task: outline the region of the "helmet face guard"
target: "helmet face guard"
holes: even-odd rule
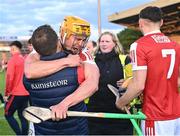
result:
[[[90,35],[90,24],[86,21],[80,18],[72,16],[68,16],[66,17],[65,18],[60,28],[60,35],[61,43],[64,45],[66,39],[70,37],[71,35],[80,36],[86,37],[87,41]]]
[[[70,54],[79,54],[82,50],[83,49],[84,49],[86,45],[89,38],[81,35],[73,34],[71,38],[71,40],[69,44],[68,45],[65,41],[65,44],[62,44],[63,50],[69,53]]]

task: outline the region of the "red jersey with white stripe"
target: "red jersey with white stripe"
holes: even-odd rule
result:
[[[151,33],[141,38],[131,45],[130,53],[131,59],[132,57],[133,70],[147,70],[147,74],[144,92],[143,111],[146,115],[147,119],[154,120],[163,120],[174,119],[180,116],[180,94],[178,91],[178,83],[177,85],[178,77],[178,71],[180,64],[180,46],[176,43],[172,41],[162,33]]]
[[[92,56],[85,47],[84,51],[83,49],[79,55],[83,62],[93,64],[95,64],[94,60]],[[78,69],[78,83],[82,84],[81,83],[85,80],[84,70],[84,67],[83,66],[79,66]]]
[[[90,64],[95,64],[93,57],[88,51],[86,48],[84,49],[83,49],[79,55],[83,62],[92,63]]]
[[[22,55],[18,53],[17,53],[12,56],[12,57],[8,62],[6,77],[6,83],[5,96],[13,95],[18,96],[24,96],[29,95],[29,94],[25,88],[24,89],[23,81],[24,65],[24,59]]]

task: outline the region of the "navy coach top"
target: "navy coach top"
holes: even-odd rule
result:
[[[79,85],[78,80],[78,68],[76,67],[68,67],[70,68],[65,68],[51,75],[42,78],[34,79],[27,79],[24,75],[24,85],[29,92],[30,93],[31,105],[33,106],[37,106],[41,107],[48,108],[53,105],[55,105],[62,101],[63,99],[72,93],[77,89]],[[87,119],[83,117],[66,117],[68,118],[58,121],[54,121],[50,120],[43,122],[39,124],[34,124],[35,130],[35,134],[38,135],[87,135],[88,133]],[[69,55],[64,52],[60,52],[50,56],[41,57],[41,60],[53,60],[66,57],[67,55]],[[86,111],[86,106],[83,101],[69,108],[68,110],[75,111]]]

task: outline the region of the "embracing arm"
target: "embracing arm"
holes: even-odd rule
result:
[[[126,105],[130,103],[130,101],[134,99],[136,97],[141,94],[145,86],[145,84],[147,72],[146,70],[141,70],[137,71],[134,71],[133,74],[133,78],[129,85],[128,86],[127,90],[123,95],[123,96],[118,99],[116,103],[116,105],[118,108],[123,110]]]
[[[69,55],[68,57],[60,59],[49,61],[40,61],[40,57],[37,53],[33,53],[28,55],[25,61],[25,69],[24,69],[26,77],[29,78],[40,78],[46,76],[47,76],[56,72],[66,67],[71,67],[80,65],[81,61],[79,56],[77,55]]]
[[[54,120],[58,120],[64,118],[66,118],[66,116],[68,108],[82,101],[86,98],[90,97],[94,92],[98,90],[99,76],[99,71],[98,67],[94,64],[85,63],[84,66],[85,77],[85,81],[81,83],[81,84],[75,91],[75,92],[66,97],[63,101],[58,104],[54,106],[51,106],[52,114],[53,114],[52,117]]]
[[[70,107],[84,100],[84,99],[89,97],[98,90],[99,76],[100,76],[99,74],[99,70],[97,66],[98,65],[93,64],[85,63],[84,67],[85,73],[85,81],[81,83],[82,84],[78,87],[76,91],[67,97],[64,101],[68,103],[69,107]]]

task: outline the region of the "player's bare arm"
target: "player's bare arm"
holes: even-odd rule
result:
[[[131,99],[132,101],[133,99],[141,94],[144,88],[145,83],[146,79],[147,71],[145,70],[137,70],[139,71],[134,71],[133,74],[133,78],[131,82],[129,84],[127,88],[127,90],[123,95],[123,96],[119,98],[116,102],[117,109],[118,108],[123,110],[126,105],[130,103]]]
[[[179,69],[178,80],[178,86],[180,89],[180,67],[179,65]]]
[[[48,61],[40,61],[40,56],[36,53],[32,53],[27,56],[25,63],[25,74],[27,78],[40,78],[54,73],[66,67],[70,67],[79,66],[81,64],[81,60],[79,56],[77,55],[69,55],[67,56],[69,57],[56,60]]]
[[[94,92],[98,90],[99,76],[99,71],[98,67],[94,64],[84,63],[85,81],[81,83],[81,84],[75,91],[75,92],[68,96],[60,103],[56,105],[51,107],[52,113],[52,117],[54,120],[58,120],[64,118],[66,118],[68,108],[82,101],[86,98],[90,97]]]

